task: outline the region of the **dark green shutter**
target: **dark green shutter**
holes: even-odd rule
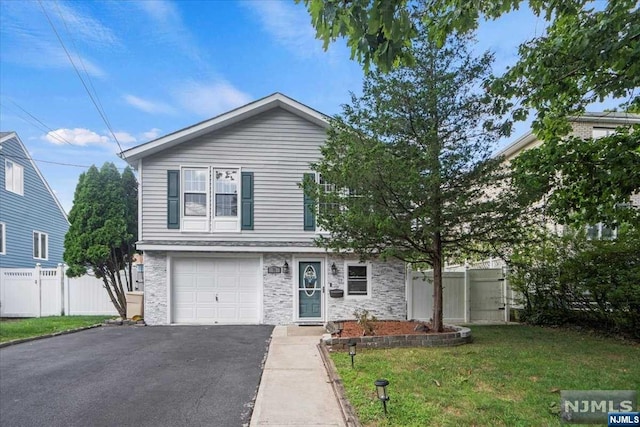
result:
[[[167,227],[170,229],[180,229],[180,170],[167,170]]]
[[[254,226],[254,177],[253,172],[242,172],[241,177],[241,230],[253,230]]]
[[[315,231],[315,216],[316,204],[314,200],[305,193],[304,196],[304,231]],[[303,184],[308,181],[315,182],[315,174],[311,173],[305,173],[303,179]]]

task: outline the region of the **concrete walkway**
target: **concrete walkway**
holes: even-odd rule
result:
[[[317,426],[346,426],[343,416],[317,346],[324,332],[324,328],[308,326],[277,326],[273,331],[267,359],[260,384],[250,425],[251,427],[268,426]]]

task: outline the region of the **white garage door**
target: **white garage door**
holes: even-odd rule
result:
[[[180,323],[212,324],[217,323],[259,323],[259,308],[260,260],[245,258],[174,258],[172,269],[172,290],[173,322]]]

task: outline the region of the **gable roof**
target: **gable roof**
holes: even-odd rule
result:
[[[234,124],[275,108],[282,108],[321,127],[327,128],[329,124],[327,116],[311,108],[280,93],[275,93],[268,96],[212,118],[132,148],[123,151],[118,155],[125,160],[133,167],[137,168],[137,160],[170,148],[199,136]]]
[[[36,173],[53,199],[68,224],[68,219],[67,214],[59,201],[57,197],[40,171],[37,165],[33,159],[32,159],[27,150],[26,147],[19,137],[16,132],[0,132],[0,144],[1,144],[10,140],[16,140],[21,149],[24,153],[24,157],[30,162]]]
[[[636,124],[640,124],[640,115],[636,114],[620,112],[586,112],[581,115],[576,117],[571,117],[569,120],[573,122],[588,122],[598,124],[619,126]],[[494,157],[504,156],[508,157],[526,147],[533,142],[537,140],[537,138],[532,131],[528,131],[513,142],[497,152]]]

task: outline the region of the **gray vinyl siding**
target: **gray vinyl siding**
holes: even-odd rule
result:
[[[56,267],[58,263],[63,263],[63,250],[64,238],[69,226],[68,222],[47,187],[38,174],[22,148],[21,144],[15,139],[11,139],[0,144],[3,148],[0,152],[0,222],[5,224],[6,231],[5,254],[0,256],[0,268],[26,268],[33,267],[38,263],[47,268]],[[5,162],[6,158],[23,167],[23,196],[6,190],[5,181]],[[48,234],[48,249],[47,260],[33,259],[33,230]]]
[[[311,241],[316,233],[303,230],[303,191],[298,185],[302,180],[303,174],[310,171],[310,163],[320,160],[320,147],[326,139],[325,129],[280,108],[276,108],[237,124],[191,140],[152,156],[143,159],[142,188],[142,240],[149,243],[155,240],[242,241]],[[204,233],[184,232],[167,228],[167,170],[177,170],[182,166],[193,166],[240,167],[243,171],[254,172],[254,229],[228,233]]]

